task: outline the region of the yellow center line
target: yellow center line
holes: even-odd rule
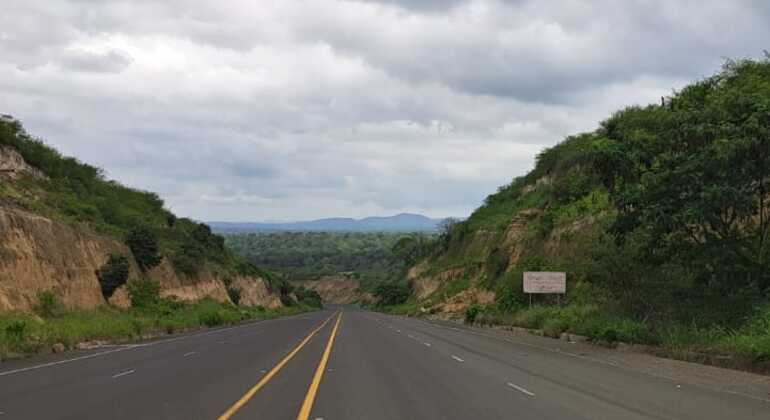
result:
[[[218,417],[218,420],[228,420],[244,405],[253,397],[256,392],[260,389],[289,361],[306,345],[315,334],[319,331],[333,318],[335,314],[333,314],[328,318],[319,326],[315,329],[307,336],[289,353],[276,365],[266,374],[262,377],[260,381],[250,389],[224,413]]]
[[[342,312],[340,312],[337,319],[322,357],[314,376],[300,411],[297,417],[297,420],[308,420],[314,401],[316,395],[328,361],[336,335],[342,316]]]

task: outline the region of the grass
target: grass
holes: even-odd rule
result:
[[[597,306],[588,304],[579,306],[575,304],[562,307],[550,306],[537,306],[530,308],[524,308],[511,312],[502,312],[493,307],[484,307],[475,318],[476,324],[487,325],[508,325],[540,330],[547,336],[556,338],[565,332],[586,336],[591,341],[613,344],[617,342],[652,345],[657,346],[661,355],[678,359],[691,360],[702,360],[718,358],[727,358],[736,367],[749,367],[770,362],[770,307],[766,307],[760,311],[742,327],[735,329],[730,329],[716,325],[708,326],[700,326],[694,323],[688,324],[681,323],[655,328],[644,322],[609,313]]]
[[[209,299],[194,303],[180,303],[173,308],[121,309],[106,307],[95,310],[64,312],[52,317],[41,317],[33,314],[9,313],[0,315],[0,360],[25,356],[33,354],[50,352],[54,344],[61,343],[67,349],[73,349],[79,342],[98,340],[113,342],[124,342],[161,334],[168,334],[208,327],[233,324],[247,320],[266,319],[295,314],[311,309],[302,305],[272,309],[266,309],[258,306],[251,308],[240,308],[227,304],[223,304]]]
[[[542,330],[545,335],[552,337],[559,337],[562,333],[567,332],[585,336],[592,340],[610,343],[620,342],[646,344],[653,344],[655,339],[649,327],[644,323],[623,317],[611,315],[601,311],[596,305],[569,305],[564,307],[550,306],[535,306],[531,308],[524,308],[511,313],[500,312],[493,308],[484,308],[477,317],[477,322],[482,324],[509,325],[532,329]]]

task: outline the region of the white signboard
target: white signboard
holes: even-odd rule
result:
[[[523,291],[526,293],[566,293],[566,272],[524,272],[523,277]]]

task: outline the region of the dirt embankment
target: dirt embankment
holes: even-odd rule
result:
[[[18,209],[0,207],[0,311],[30,311],[38,304],[38,293],[51,290],[65,307],[89,309],[105,304],[96,272],[113,252],[128,256],[131,264],[129,282],[139,278],[139,270],[126,246],[113,238],[91,232],[84,228],[78,228]],[[159,266],[151,270],[146,276],[160,283],[162,296],[174,296],[181,300],[192,301],[208,297],[224,302],[229,300],[224,282],[209,270],[203,269],[197,276],[190,278],[179,276],[165,258]],[[237,278],[232,286],[241,290],[243,305],[257,304],[269,307],[280,306],[280,300],[273,294],[265,280],[257,278]],[[119,306],[128,306],[130,302],[124,287],[120,287],[112,297],[109,303]]]
[[[374,298],[371,294],[360,290],[360,285],[359,281],[349,276],[342,274],[331,276],[325,276],[315,280],[301,281],[291,282],[296,287],[301,286],[316,291],[321,297],[324,303],[333,304],[350,304],[358,302],[373,302]]]
[[[458,267],[451,267],[441,270],[431,269],[435,261],[424,261],[408,270],[407,279],[411,283],[414,296],[424,303],[423,311],[430,313],[441,319],[461,318],[467,307],[473,304],[488,305],[495,301],[495,292],[481,287],[479,283],[485,276],[486,267],[485,263]],[[528,222],[539,213],[536,209],[524,209],[513,216],[504,232],[500,234],[484,231],[478,231],[466,245],[466,252],[487,256],[497,249],[505,255],[507,269],[509,270],[516,265],[524,250],[523,239],[526,235]],[[447,294],[446,286],[451,282],[467,279],[469,285],[466,289]]]

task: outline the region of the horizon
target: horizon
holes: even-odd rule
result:
[[[279,224],[298,223],[311,222],[329,219],[344,219],[358,221],[371,218],[392,218],[405,215],[425,217],[432,220],[443,220],[453,218],[461,218],[456,216],[436,217],[431,217],[423,214],[404,212],[400,213],[387,215],[376,215],[361,217],[352,217],[336,216],[311,219],[285,220],[252,220],[248,219],[244,220],[205,220],[204,223],[247,223],[270,224]]]
[[[620,4],[611,2],[559,5],[533,1],[457,0],[437,3],[414,0],[228,2],[228,8],[174,1],[148,3],[9,0],[0,33],[0,111],[20,119],[30,132],[61,152],[104,169],[105,173],[127,186],[156,192],[176,214],[198,220],[301,220],[413,213],[434,217],[467,217],[490,194],[532,168],[536,154],[574,134],[591,130],[622,107],[658,103],[660,97],[717,71],[726,58],[760,58],[770,37],[770,9],[760,2],[723,2]]]

